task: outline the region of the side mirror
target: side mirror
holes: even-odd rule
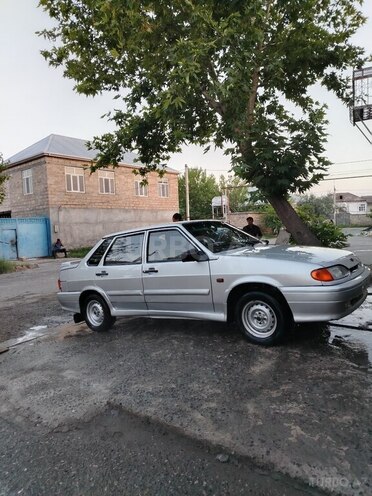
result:
[[[200,262],[209,260],[208,255],[201,250],[196,250],[198,249],[194,248],[186,252],[184,257],[182,258],[182,262],[186,262],[195,261]]]

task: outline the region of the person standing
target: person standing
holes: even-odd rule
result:
[[[249,216],[246,220],[247,221],[247,225],[243,227],[243,231],[257,238],[261,238],[262,237],[262,233],[260,227],[254,224],[254,222],[253,217]]]

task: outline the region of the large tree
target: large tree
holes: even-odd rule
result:
[[[118,106],[108,117],[118,125],[116,131],[93,140],[92,146],[101,150],[95,168],[117,163],[126,149],[136,151],[145,167],[140,172],[145,173],[167,161],[170,155],[188,143],[225,148],[230,157],[234,173],[256,186],[267,198],[297,242],[319,244],[317,239],[299,218],[287,200],[288,193],[302,193],[322,178],[328,164],[324,154],[326,135],[325,108],[311,97],[310,89],[317,83],[334,92],[346,102],[349,98],[347,80],[343,74],[346,68],[362,64],[363,50],[350,42],[351,37],[365,20],[358,9],[362,1],[352,0],[41,0],[40,4],[56,22],[56,28],[42,32],[52,43],[52,49],[42,52],[52,66],[64,66],[65,76],[75,81],[77,91],[86,95],[95,95],[106,90],[117,92]]]
[[[5,186],[5,182],[8,178],[8,177],[5,173],[6,163],[4,162],[2,153],[0,153],[0,205],[4,200],[6,195]]]
[[[325,195],[317,197],[313,194],[309,194],[301,196],[297,201],[297,205],[300,206],[306,207],[309,213],[311,213],[315,216],[320,216],[332,220],[334,215],[334,200],[333,195],[330,193]]]

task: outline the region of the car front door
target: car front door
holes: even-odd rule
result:
[[[143,283],[145,300],[150,313],[154,314],[158,313],[164,315],[185,317],[207,312],[213,312],[213,303],[209,264],[209,260],[197,261],[186,255],[196,248],[179,229],[166,229],[150,231],[148,235],[146,254],[146,259],[143,265]]]

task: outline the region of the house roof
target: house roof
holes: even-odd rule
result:
[[[351,193],[345,192],[346,193],[341,192],[336,194],[336,201],[339,202],[352,202],[365,201],[365,199]]]
[[[87,146],[87,140],[79,139],[55,134],[51,134],[14,155],[7,160],[10,167],[21,162],[27,161],[43,155],[48,155],[73,158],[87,160],[94,160],[99,150],[90,150]],[[137,157],[133,152],[126,152],[120,164],[127,165],[132,165],[135,167],[139,167],[143,165],[140,161],[134,161]],[[168,167],[165,169],[169,172],[179,172]]]
[[[362,196],[361,198],[369,204],[372,203],[372,196]]]

